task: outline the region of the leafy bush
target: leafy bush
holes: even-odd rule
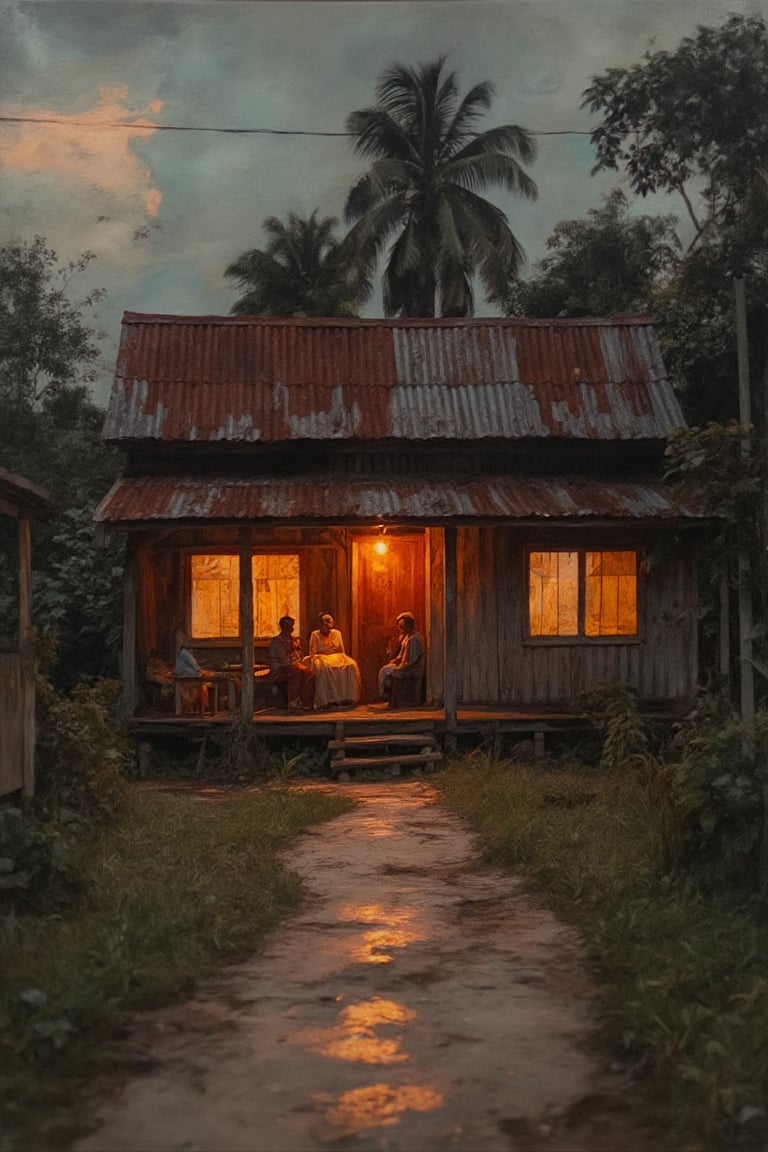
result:
[[[600,763],[601,769],[611,772],[625,772],[647,756],[649,743],[646,728],[638,713],[636,689],[628,685],[617,683],[601,686],[580,695],[575,704],[581,713],[588,717],[598,730],[605,733]]]
[[[678,727],[675,744],[677,761],[673,768],[673,790],[675,803],[680,814],[689,856],[715,872],[721,879],[753,884],[756,878],[759,846],[765,817],[759,775],[755,770],[753,756],[764,761],[768,744],[768,714],[759,714],[754,728],[741,722],[724,696],[702,691],[693,711]]]
[[[45,564],[37,565],[33,578],[34,620],[39,627],[54,632],[57,638],[58,657],[52,673],[57,687],[69,689],[82,677],[109,677],[116,673],[122,633],[122,608],[124,561],[124,541],[111,539],[105,547],[96,547],[93,537],[93,503],[68,509],[58,516],[55,529],[48,529],[50,538],[42,541]]]
[[[70,843],[66,833],[69,820],[66,814],[56,821],[30,815],[11,805],[2,805],[0,809],[0,911],[15,909],[41,909],[54,906],[69,897],[76,884]]]
[[[125,799],[126,785],[122,772],[130,762],[132,755],[127,733],[111,718],[120,690],[118,681],[101,681],[92,686],[79,685],[67,696],[59,696],[45,677],[38,677],[36,762],[39,796],[44,805],[54,809],[69,808],[88,818],[107,818],[119,812]]]

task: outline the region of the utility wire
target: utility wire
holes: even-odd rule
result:
[[[153,131],[196,132],[243,135],[252,135],[257,134],[283,136],[341,137],[350,138],[356,134],[350,132],[260,128],[235,128],[225,127],[158,124],[147,121],[121,122],[64,119],[51,117],[0,116],[0,123],[37,124],[73,127],[120,129],[126,130],[145,129]],[[526,130],[529,135],[538,136],[593,135],[590,130]]]

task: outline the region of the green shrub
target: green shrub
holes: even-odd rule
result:
[[[747,726],[736,716],[727,700],[717,694],[702,692],[693,711],[678,727],[674,748],[676,762],[673,766],[673,791],[675,803],[681,818],[689,858],[723,880],[737,881],[742,885],[753,886],[757,880],[758,852],[765,818],[760,781],[754,760],[764,761],[768,744],[768,714],[759,714],[755,726]]]
[[[77,887],[76,870],[73,863],[70,838],[65,834],[72,825],[65,812],[60,820],[52,820],[24,813],[16,807],[3,804],[0,808],[0,914],[12,909],[41,910],[53,907],[69,899]]]
[[[37,726],[36,765],[39,799],[50,809],[69,808],[88,818],[103,819],[115,815],[125,802],[126,786],[123,771],[131,761],[132,753],[127,734],[111,717],[121,689],[118,681],[101,681],[92,686],[81,684],[67,696],[59,696],[45,677],[39,676],[37,688]]]

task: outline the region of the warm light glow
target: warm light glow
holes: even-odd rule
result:
[[[578,554],[574,552],[531,552],[529,559],[529,593],[530,635],[535,636],[569,636],[578,634]]]
[[[392,962],[394,951],[425,938],[425,933],[413,925],[417,911],[409,906],[388,910],[380,905],[347,905],[342,908],[340,916],[344,920],[372,925],[359,937],[353,937],[349,944],[350,959],[359,963],[370,964],[386,964]]]
[[[637,585],[637,552],[627,550],[606,552],[531,552],[529,558],[528,591],[530,636],[613,636],[636,635],[638,630]],[[583,622],[579,622],[579,588],[583,590]]]
[[[587,552],[585,576],[585,631],[587,636],[621,635],[633,635],[637,633],[637,554],[633,551],[618,551],[614,552]]]
[[[238,637],[239,633],[239,557],[233,553],[191,556],[191,631],[195,639]],[[278,630],[278,620],[285,615],[293,616],[296,622],[293,635],[300,636],[299,557],[295,554],[264,553],[252,556],[254,635],[260,638],[275,635]]]
[[[382,538],[376,541],[374,546],[374,550],[380,555],[386,554],[388,550],[388,545]]]
[[[409,1085],[398,1087],[385,1083],[380,1083],[356,1088],[343,1093],[339,1096],[336,1104],[328,1112],[327,1119],[337,1127],[339,1137],[362,1132],[378,1127],[391,1127],[399,1123],[405,1112],[425,1112],[437,1110],[444,1103],[444,1094],[430,1087],[419,1085]]]
[[[332,1027],[307,1030],[296,1037],[300,1044],[323,1056],[370,1065],[386,1065],[406,1062],[411,1058],[401,1050],[402,1035],[380,1035],[376,1031],[383,1028],[402,1032],[402,1026],[416,1018],[414,1011],[395,1001],[374,997],[369,1000],[349,1005],[342,1010],[339,1023]]]

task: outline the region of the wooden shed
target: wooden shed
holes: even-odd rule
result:
[[[173,629],[180,620],[191,626],[197,659],[211,667],[237,660],[244,668],[242,712],[254,714],[249,671],[287,605],[305,642],[320,612],[332,612],[363,672],[363,704],[375,699],[375,680],[397,612],[412,611],[427,644],[426,700],[450,732],[480,714],[510,717],[568,710],[577,694],[602,682],[634,684],[645,703],[673,711],[689,705],[697,679],[696,533],[705,521],[699,508],[679,504],[660,478],[665,438],[683,420],[649,320],[354,320],[126,314],[104,438],[125,452],[126,468],[96,512],[100,526],[128,534],[123,672],[129,713],[148,712],[141,674],[152,649],[171,659]]]
[[[13,558],[6,557],[6,561],[15,566],[18,573],[17,585],[2,630],[2,645],[0,649],[0,797],[20,790],[26,800],[34,793],[35,708],[35,665],[31,631],[31,521],[48,518],[53,510],[47,494],[21,476],[0,468],[0,517],[16,524],[12,548]]]

